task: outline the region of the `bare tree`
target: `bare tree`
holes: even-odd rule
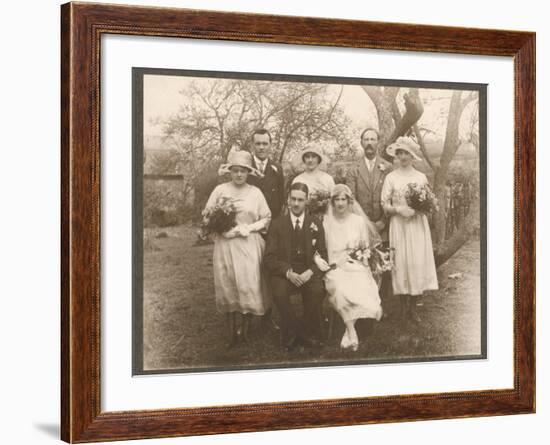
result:
[[[346,132],[349,122],[340,105],[343,86],[336,94],[329,94],[330,85],[320,84],[262,81],[253,81],[216,79],[191,82],[188,87],[180,92],[183,105],[178,113],[164,122],[164,138],[182,155],[182,159],[195,171],[205,162],[219,164],[225,161],[231,149],[249,149],[250,136],[254,128],[263,127],[271,131],[273,138],[274,155],[281,161],[308,142],[315,141],[330,143],[337,148],[350,147],[349,139]]]
[[[159,123],[163,125],[163,140],[166,146],[174,149],[178,156],[171,159],[177,159],[188,191],[192,187],[196,210],[203,205],[208,195],[217,182],[217,170],[220,164],[226,161],[230,150],[250,150],[251,134],[255,128],[267,128],[272,136],[273,156],[281,162],[291,159],[294,154],[310,142],[317,142],[324,147],[331,147],[334,155],[339,156],[343,153],[352,151],[348,130],[350,123],[341,106],[343,86],[292,82],[256,81],[221,79],[203,79],[189,82],[180,92],[182,105],[177,113]]]

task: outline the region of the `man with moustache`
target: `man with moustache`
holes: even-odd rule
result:
[[[346,178],[346,183],[351,190],[356,200],[370,220],[374,223],[384,241],[388,241],[388,222],[381,205],[381,192],[385,177],[392,169],[392,165],[386,161],[380,156],[379,149],[379,134],[377,130],[373,128],[366,128],[361,135],[361,144],[364,156],[361,157],[350,170]],[[390,273],[383,273],[380,288],[380,295],[384,304],[385,297],[391,296],[391,277]]]
[[[261,190],[266,200],[271,211],[273,220],[281,213],[284,203],[284,177],[282,167],[278,164],[272,161],[269,157],[271,150],[271,136],[268,130],[262,128],[254,131],[252,135],[253,166],[263,174],[263,177],[255,177],[249,176],[248,182]]]

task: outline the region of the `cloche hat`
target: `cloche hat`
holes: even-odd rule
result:
[[[396,141],[388,146],[386,150],[387,154],[394,157],[396,156],[396,150],[403,150],[409,153],[417,161],[423,160],[416,154],[420,147],[412,138],[408,137],[398,137]]]
[[[245,168],[249,170],[252,175],[262,177],[263,175],[262,173],[253,167],[252,156],[248,151],[240,150],[238,151],[232,151],[228,154],[228,158],[227,163],[221,165],[218,171],[218,175],[222,175],[230,172],[231,167],[237,166]]]

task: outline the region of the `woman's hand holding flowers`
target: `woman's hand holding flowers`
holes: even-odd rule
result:
[[[248,237],[250,235],[251,231],[250,225],[242,224],[236,227],[237,235],[238,236],[244,237]]]
[[[395,211],[395,214],[397,214],[404,217],[405,218],[409,218],[415,215],[415,210],[410,207],[406,205],[398,205],[393,207]]]
[[[232,239],[238,236],[238,226],[237,226],[223,233],[222,236],[227,239]]]

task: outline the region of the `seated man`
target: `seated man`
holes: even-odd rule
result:
[[[297,344],[314,347],[321,346],[321,320],[322,304],[325,294],[325,290],[322,273],[314,262],[314,256],[317,252],[322,258],[326,259],[326,251],[325,238],[322,224],[305,212],[308,195],[308,186],[300,182],[292,184],[288,199],[289,213],[281,215],[272,222],[268,235],[264,261],[273,298],[281,318],[281,330],[283,347],[290,352]],[[290,300],[291,295],[301,293],[303,304],[303,324],[300,326]]]

